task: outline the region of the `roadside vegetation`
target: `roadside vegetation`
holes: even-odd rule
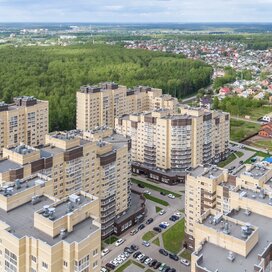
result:
[[[148,241],[152,239],[152,238],[156,236],[156,233],[153,231],[149,231],[142,236],[142,240]]]
[[[162,205],[165,206],[169,206],[169,203],[168,202],[153,196],[148,194],[144,194],[144,197],[147,199]]]

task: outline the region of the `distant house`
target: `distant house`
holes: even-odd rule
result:
[[[272,113],[268,113],[267,115],[263,116],[262,121],[268,122],[272,122]]]
[[[230,88],[226,87],[222,87],[219,91],[219,94],[223,96],[225,96],[229,94],[230,94],[231,91]]]
[[[272,137],[272,122],[269,122],[269,123],[262,125],[260,130],[259,131],[258,135],[262,137],[268,138]]]

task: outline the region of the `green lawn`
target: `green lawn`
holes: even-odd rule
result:
[[[159,213],[162,209],[163,208],[157,206],[155,207],[156,209],[156,213]]]
[[[182,248],[182,244],[184,239],[184,232],[185,222],[184,218],[180,220],[174,225],[162,234],[163,241],[164,247],[167,250],[174,253],[178,253]]]
[[[258,132],[260,128],[260,124],[257,124],[245,121],[232,119],[230,121],[230,139],[233,141],[239,142],[248,137]]]
[[[142,236],[142,240],[148,241],[151,240],[155,235],[156,237],[156,233],[153,231],[149,231]]]
[[[267,150],[272,151],[272,140],[268,139],[266,140],[258,140],[254,141],[254,143],[252,145],[254,144],[254,146],[260,148],[265,149],[269,149]]]
[[[149,269],[148,269],[144,272],[155,272],[153,270]]]
[[[144,195],[145,198],[157,203],[162,205],[165,206],[169,206],[169,203],[165,201],[151,195],[145,194]]]
[[[158,246],[160,246],[160,242],[159,238],[157,238],[153,240],[152,243]]]
[[[139,263],[132,260],[129,260],[121,266],[116,270],[114,271],[118,272],[122,272],[132,264],[134,264],[143,269],[145,268],[145,266],[140,264]]]
[[[184,250],[180,255],[180,257],[188,260],[191,261],[191,251],[187,250]]]
[[[256,120],[265,115],[271,112],[272,112],[272,107],[269,105],[263,105],[263,106],[256,108],[253,109],[250,113],[251,114],[247,114],[251,117],[252,120]],[[242,117],[244,117],[243,115]]]
[[[136,184],[140,184],[144,186],[146,188],[147,188],[160,192],[164,192],[166,194],[172,194],[176,197],[181,197],[181,194],[178,194],[174,192],[167,190],[163,188],[161,188],[152,184],[147,183],[143,181],[133,178],[131,178],[131,181]]]
[[[107,244],[113,244],[114,243],[119,239],[115,236],[111,236],[107,238],[103,241]]]
[[[249,163],[249,164],[253,162],[250,160],[257,156],[259,157],[263,157],[264,158],[270,156],[269,154],[264,152],[259,151],[257,152],[247,160],[246,159],[245,163]],[[255,151],[249,148],[245,148],[248,150]]]
[[[219,168],[220,167],[224,167],[233,161],[237,158],[234,154],[233,152],[227,159],[218,163]]]
[[[239,151],[235,152],[235,154],[239,157],[241,157],[245,154],[243,152]]]

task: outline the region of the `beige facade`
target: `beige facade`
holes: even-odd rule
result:
[[[3,183],[0,193],[0,271],[25,272],[49,271],[48,272],[100,271],[101,263],[101,229],[99,221],[100,211],[100,204],[98,198],[82,191],[68,196],[60,200],[52,196],[53,190],[53,180],[41,174],[36,174],[29,177],[13,182]]]
[[[252,165],[242,165],[231,174],[225,169],[218,168],[214,166],[207,168],[199,166],[192,170],[188,175],[186,183],[186,196],[185,203],[186,225],[186,241],[188,246],[196,251],[192,254],[191,272],[218,271],[226,272],[231,271],[235,272],[246,271],[266,271],[271,267],[272,255],[272,188],[271,184],[272,172],[272,168],[267,164],[263,162]]]
[[[102,83],[98,86],[82,86],[77,93],[77,129],[87,130],[106,125],[113,128],[115,123],[114,118],[130,113],[146,111],[161,108],[167,108],[174,112],[177,106],[177,99],[172,97],[169,95],[162,95],[162,90],[148,87],[138,87],[134,89],[127,89],[127,87],[112,83]]]
[[[131,155],[133,162],[141,163],[142,165],[150,168],[154,167],[165,170],[183,171],[190,167],[194,167],[201,163],[205,163],[218,162],[224,158],[228,150],[229,136],[229,114],[220,112],[204,110],[204,109],[187,107],[182,109],[180,114],[172,114],[170,109],[159,109],[152,112],[148,112],[126,115],[116,119],[115,128],[118,133],[131,137],[132,143]]]
[[[130,172],[130,141],[121,135],[108,133],[106,129],[100,129],[95,131],[82,132],[78,131],[62,132],[56,132],[46,135],[45,140],[45,145],[39,148],[35,148],[25,145],[20,145],[14,148],[7,149],[3,149],[3,158],[0,162],[0,183],[8,182],[27,177],[39,172],[53,179],[53,197],[62,198],[76,192],[83,191],[99,197],[101,204],[101,209],[102,237],[109,235],[114,231],[114,220],[118,214],[125,212],[128,208],[129,204],[130,190],[129,184]]]
[[[3,102],[0,103],[0,150],[5,147],[9,147],[17,145],[23,142],[29,145],[36,146],[44,143],[44,136],[48,131],[48,102],[46,101],[37,100],[36,98],[24,96],[25,97],[18,97],[14,99],[15,104],[7,104]]]

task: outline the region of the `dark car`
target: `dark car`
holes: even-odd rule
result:
[[[168,252],[164,249],[159,249],[159,253],[160,253],[165,256],[168,256]]]
[[[166,195],[166,193],[161,191],[160,194],[164,196]]]
[[[168,272],[172,269],[168,266],[165,266],[162,271],[163,272]]]
[[[150,267],[154,267],[156,265],[157,261],[155,258],[154,260],[153,260],[148,264]]]
[[[154,227],[153,230],[159,233],[163,230],[159,227]]]
[[[146,222],[146,224],[150,224],[154,221],[153,218],[149,218]]]
[[[115,269],[115,265],[111,264],[112,263],[107,263],[106,266],[107,269],[111,270]]]
[[[243,164],[244,162],[242,160],[238,163]]]
[[[138,187],[143,188],[145,188],[145,186],[141,184],[138,184]]]
[[[174,222],[178,220],[178,218],[177,217],[173,215],[173,216],[170,217],[169,220]]]
[[[161,265],[162,263],[161,262],[157,262],[153,267],[156,269],[158,269]]]
[[[130,247],[126,247],[125,246],[124,251],[130,254],[131,254],[135,251],[130,248]]]
[[[137,258],[141,253],[142,252],[138,251],[133,254],[133,258]]]
[[[136,251],[140,248],[139,247],[133,244],[129,247],[134,251]]]
[[[138,226],[138,230],[141,230],[146,227],[145,226],[144,224],[141,224]]]
[[[174,268],[170,268],[172,269],[168,272],[176,272],[176,269]]]
[[[178,261],[179,259],[177,255],[172,253],[169,253],[169,258],[173,260]]]
[[[168,227],[166,225],[162,224],[161,224],[158,226],[162,229],[166,229]]]
[[[141,260],[140,262],[142,263],[146,262],[144,261],[147,260],[149,257],[148,256],[144,256]]]

